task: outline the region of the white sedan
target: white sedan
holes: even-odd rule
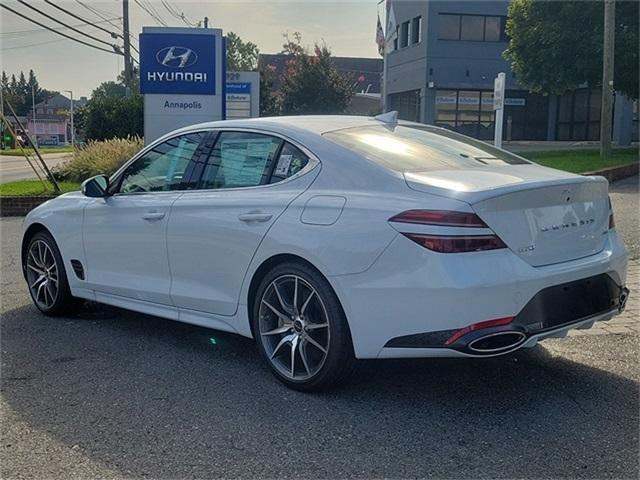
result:
[[[346,377],[357,359],[412,357],[487,357],[534,345],[543,338],[564,336],[570,328],[588,328],[596,321],[609,319],[625,308],[627,251],[616,232],[605,178],[580,176],[539,166],[515,155],[445,129],[396,121],[393,114],[378,117],[320,116],[271,118],[207,123],[177,130],[148,145],[111,177],[98,176],[85,181],[81,192],[65,194],[36,208],[25,219],[22,246],[23,271],[34,304],[46,315],[67,315],[85,299],[254,338],[264,359],[278,378],[290,387],[309,391],[324,388]]]

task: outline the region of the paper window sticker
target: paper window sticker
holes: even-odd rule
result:
[[[274,175],[283,177],[287,176],[289,169],[293,156],[294,155],[281,155],[274,173]]]

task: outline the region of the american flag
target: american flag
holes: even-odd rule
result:
[[[384,57],[385,45],[385,40],[384,31],[381,23],[379,13],[378,16],[377,20],[376,37],[376,41],[378,48],[379,54]]]

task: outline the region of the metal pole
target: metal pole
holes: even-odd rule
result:
[[[71,141],[71,145],[75,147],[75,140],[74,119],[74,113],[73,96],[73,92],[70,90],[63,90],[66,92],[70,93],[70,123]]]
[[[128,97],[131,93],[131,82],[132,78],[131,63],[130,35],[129,26],[129,13],[128,0],[123,0],[123,20],[124,54],[124,65],[125,95]]]
[[[208,23],[209,21],[208,17],[205,16],[204,19],[204,28],[208,28]]]
[[[615,31],[615,0],[605,0],[604,5],[604,34],[603,57],[602,94],[600,141],[600,155],[602,159],[608,158],[611,154],[611,137],[613,105],[613,93],[614,87],[613,83],[614,61]]]
[[[33,126],[34,130],[33,135],[33,142],[37,147],[38,143],[38,142],[36,134],[37,129],[36,122],[36,117],[35,98],[34,85],[32,85],[32,99],[33,121]],[[26,132],[24,132],[25,134],[26,136]]]

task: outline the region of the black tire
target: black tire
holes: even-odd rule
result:
[[[56,243],[52,236],[47,231],[39,231],[29,240],[23,261],[27,282],[27,286],[34,305],[45,315],[54,317],[59,316],[66,316],[75,314],[82,304],[81,300],[72,296],[70,290],[65,266]],[[29,284],[30,280],[30,253],[39,242],[46,244],[54,258],[57,271],[57,291],[52,302],[48,305],[43,304],[42,297],[38,299],[34,290]],[[51,300],[52,296],[49,292],[48,300]]]
[[[328,282],[319,272],[310,266],[301,262],[292,261],[280,264],[267,273],[260,283],[253,302],[251,320],[252,331],[261,355],[273,373],[279,380],[292,389],[309,392],[324,390],[343,382],[352,374],[356,364],[351,336],[346,317],[337,296]],[[326,340],[328,344],[327,352],[323,353],[324,360],[313,374],[309,373],[309,369],[304,361],[304,366],[310,378],[296,379],[284,374],[267,352],[265,342],[269,342],[271,337],[264,337],[261,333],[260,308],[267,289],[274,289],[271,285],[275,281],[292,276],[299,277],[302,283],[313,288],[325,310],[329,326]],[[296,351],[294,346],[290,343],[286,348],[290,348],[288,355]],[[306,331],[300,335],[306,335],[307,340],[312,331]],[[302,345],[297,358],[302,361]],[[311,349],[311,344],[307,343],[305,348]],[[295,335],[295,330],[291,329],[291,334]],[[308,325],[313,323],[308,321]]]

